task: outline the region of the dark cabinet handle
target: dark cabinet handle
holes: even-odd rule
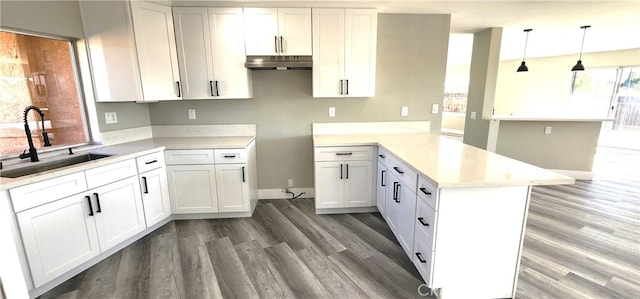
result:
[[[225,155],[222,157],[227,158],[236,158],[236,155]]]
[[[276,53],[280,52],[278,50],[278,37],[276,36],[274,36],[274,43],[275,51]]]
[[[345,91],[346,89],[345,94],[348,95],[349,93],[349,80],[345,80],[346,86]]]
[[[343,177],[343,164],[340,164],[340,178],[342,181]]]
[[[397,190],[398,182],[394,182],[393,189],[393,195],[392,199],[396,202],[398,202],[397,198],[397,194],[398,188]]]
[[[153,160],[145,162],[146,165],[152,164],[158,162],[158,160],[156,159]]]
[[[283,53],[284,53],[283,38],[284,37],[280,36],[280,52]]]
[[[344,80],[340,80],[340,93],[338,94],[342,95],[344,94],[343,91],[343,86],[344,86],[343,84]]]
[[[400,170],[398,167],[394,167],[392,168],[398,172],[398,173],[403,174],[404,174],[404,171]]]
[[[386,157],[385,155],[379,154],[378,156],[383,159],[387,158]]]
[[[91,197],[89,196],[85,196],[86,201],[87,200],[89,208],[89,214],[87,215],[91,216],[94,216],[93,208],[92,206]]]
[[[416,253],[416,255],[418,259],[421,263],[426,263],[427,261],[422,258],[421,253]]]
[[[431,192],[427,191],[428,190],[424,187],[422,187],[418,189],[426,195],[431,196],[432,194]]]
[[[338,156],[350,156],[354,154],[351,152],[339,152],[335,154]]]
[[[209,81],[210,87],[210,92],[211,96],[215,96],[215,94],[213,85],[213,81]]]
[[[349,179],[349,166],[350,165],[346,164],[346,179]]]
[[[93,193],[93,195],[94,195],[96,199],[97,207],[96,211],[97,213],[101,213],[101,208],[99,194],[97,193]]]
[[[386,170],[382,170],[381,173],[381,186],[383,187],[387,186],[385,184],[385,178],[384,174],[386,173]]]
[[[219,81],[217,80],[216,79],[215,84],[216,96],[220,96],[220,92]]]
[[[144,194],[148,194],[149,193],[148,188],[147,179],[146,177],[142,177],[143,182],[144,186]]]
[[[242,170],[242,182],[246,182],[245,175],[245,168],[243,165]]]
[[[180,82],[178,81],[176,81],[177,87],[177,97],[181,97],[181,91]]]
[[[424,226],[428,226],[427,227],[429,226],[429,223],[426,222],[423,217],[418,217],[420,218],[417,218],[420,223]]]

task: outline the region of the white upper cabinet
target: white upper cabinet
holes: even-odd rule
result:
[[[313,9],[313,97],[375,97],[376,48],[377,44],[377,13],[375,9]]]
[[[140,78],[140,73],[133,32],[133,28],[129,3],[125,1],[79,1],[86,41],[87,48],[91,66],[91,71],[95,100],[101,102],[141,101],[143,99]]]
[[[244,8],[245,35],[246,45],[246,55],[312,55],[311,8]]]
[[[213,99],[252,98],[251,77],[251,72],[243,66],[245,61],[242,13],[242,8],[173,8],[180,75],[182,79],[182,93],[184,99]]]
[[[177,58],[172,14],[170,7],[141,1],[132,1],[131,6],[136,44],[142,83],[144,101],[181,100],[182,94]]]

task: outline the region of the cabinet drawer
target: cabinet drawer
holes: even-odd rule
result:
[[[415,193],[416,189],[418,173],[396,158],[391,155],[390,160],[389,171],[398,177],[409,189]]]
[[[437,211],[438,209],[438,189],[436,183],[425,177],[421,175],[418,178],[418,188],[417,193],[419,198],[420,198],[425,202],[433,209]]]
[[[432,267],[434,255],[434,252],[430,246],[429,242],[425,241],[426,237],[420,230],[416,230],[414,244],[414,250],[413,254],[411,258],[415,266],[418,270],[428,287],[432,287],[431,279],[432,273]]]
[[[135,159],[131,159],[124,161],[115,163],[91,169],[85,171],[86,178],[87,182],[87,186],[89,189],[108,184],[128,177],[133,176],[138,174]]]
[[[157,152],[143,156],[136,158],[136,160],[139,174],[144,172],[162,167],[165,165],[164,152]]]
[[[79,172],[43,181],[15,188],[9,190],[12,202],[15,212],[19,212],[37,206],[79,193],[87,190],[87,185],[84,172]]]
[[[435,211],[422,200],[419,199],[416,206],[415,227],[416,232],[420,231],[424,236],[421,238],[426,238],[424,242],[428,243],[432,249],[435,238],[436,220],[437,215]]]
[[[314,148],[314,155],[315,161],[336,161],[359,160],[372,160],[374,150],[373,146],[355,146],[351,147],[318,147]]]
[[[207,150],[169,150],[165,151],[165,161],[167,165],[190,164],[214,164],[214,152],[211,148]]]
[[[247,151],[244,149],[214,149],[215,164],[221,164],[242,163],[247,163]]]
[[[390,158],[390,156],[389,152],[385,149],[379,146],[377,156],[378,154],[378,161],[382,163],[386,166],[389,166]]]

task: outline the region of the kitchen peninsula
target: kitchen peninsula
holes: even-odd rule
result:
[[[535,185],[573,184],[572,178],[452,140],[445,136],[429,133],[429,122],[416,122],[412,125],[397,123],[371,123],[313,124],[313,135],[316,181],[316,213],[351,212],[376,206],[428,286],[448,298],[497,298],[514,297],[530,198],[531,187]],[[367,182],[375,182],[376,196],[370,199],[358,197],[359,193],[345,191],[344,202],[334,202],[335,195],[325,197],[323,185],[331,185],[332,181],[337,186],[352,184],[344,189],[367,190]],[[372,153],[377,153],[377,170],[372,178],[355,177],[366,173],[349,171],[349,165],[356,161],[367,161],[373,170],[375,161]]]

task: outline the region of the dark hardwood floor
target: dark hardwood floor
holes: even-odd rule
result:
[[[40,297],[43,298],[370,298],[419,298],[418,287],[422,282],[417,272],[378,213],[331,215],[315,215],[313,199],[261,200],[252,218],[236,219],[173,221]],[[579,181],[575,185],[538,187],[533,190],[518,284],[517,298],[640,298],[640,184],[609,181]]]

